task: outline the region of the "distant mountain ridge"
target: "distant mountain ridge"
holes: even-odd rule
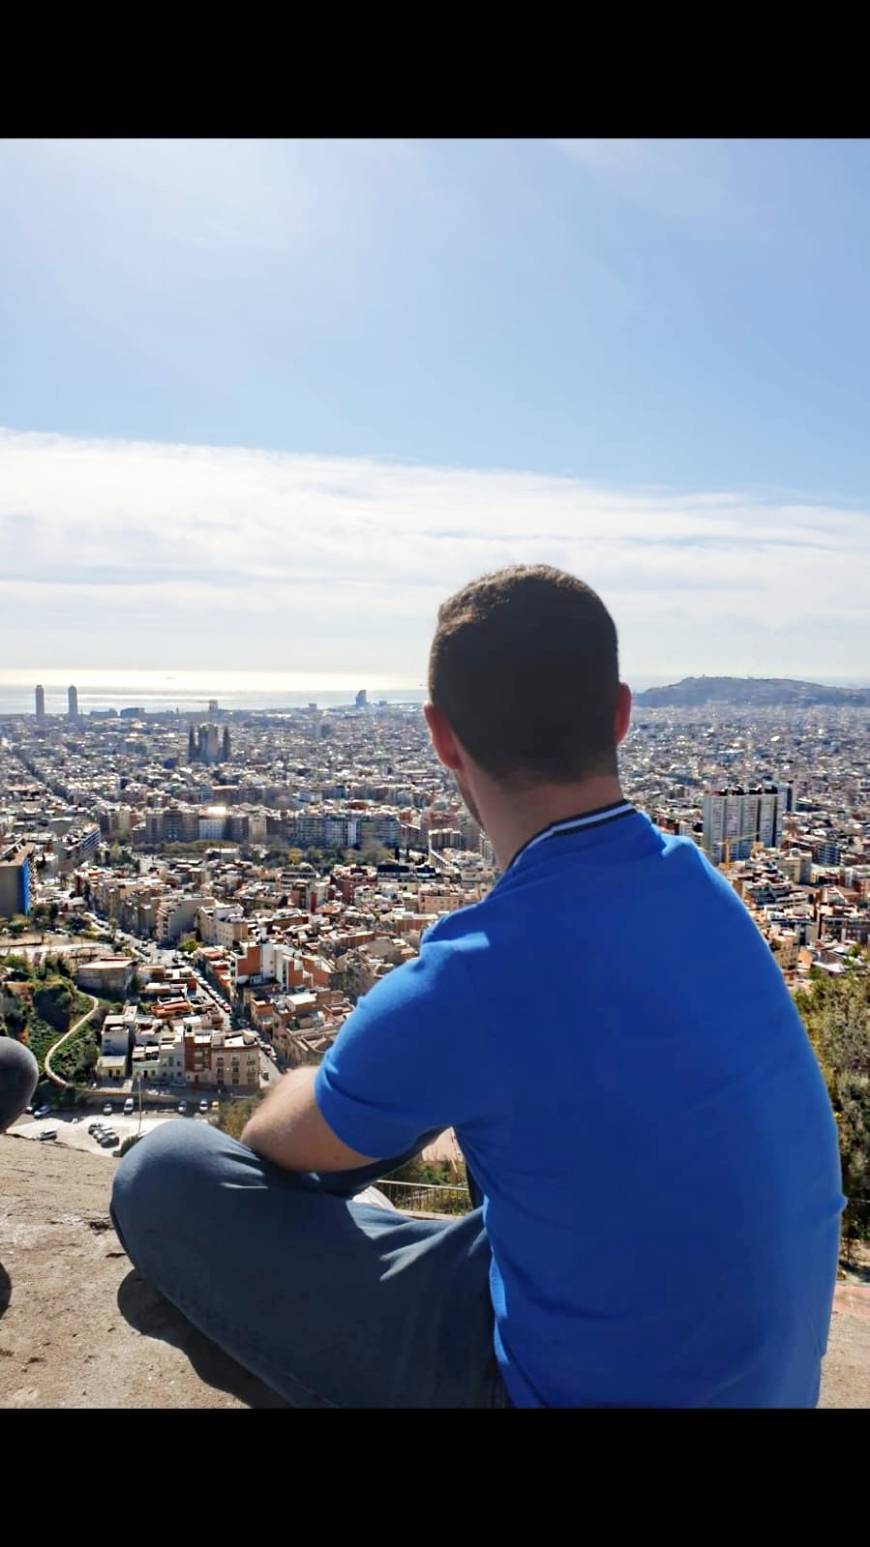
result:
[[[691,707],[717,703],[747,706],[786,706],[801,707],[824,706],[870,707],[870,688],[846,688],[791,679],[768,678],[712,677],[686,677],[675,684],[651,688],[636,695],[635,701],[641,708],[664,707]]]

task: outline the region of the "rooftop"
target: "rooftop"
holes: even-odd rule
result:
[[[0,1213],[0,1408],[197,1408],[282,1407],[283,1402],[202,1336],[135,1274],[115,1235],[107,1210],[115,1161],[70,1148],[30,1141],[13,1133],[0,1137],[0,1172],[4,1181]],[[870,1407],[870,1286],[857,1272],[838,1287],[820,1405],[825,1408]]]

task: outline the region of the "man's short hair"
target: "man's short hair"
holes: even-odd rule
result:
[[[509,784],[568,783],[590,775],[616,772],[615,717],[619,680],[617,634],[613,620],[597,593],[574,576],[546,565],[510,567],[473,580],[441,605],[429,660],[429,696],[444,714],[462,745],[491,777]]]

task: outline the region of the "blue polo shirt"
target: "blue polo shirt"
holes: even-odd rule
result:
[[[738,897],[690,840],[666,835],[626,802],[548,829],[525,845],[484,900],[442,918],[425,935],[418,959],[398,968],[359,1002],[319,1069],[315,1093],[322,1115],[339,1138],[365,1156],[390,1157],[406,1151],[423,1133],[452,1125],[485,1198],[482,1212],[492,1252],[491,1283],[495,1350],[511,1400],[517,1406],[814,1406],[835,1284],[842,1194],[835,1122],[813,1052],[770,951]]]

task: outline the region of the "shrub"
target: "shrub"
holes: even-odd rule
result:
[[[849,1201],[843,1217],[843,1234],[846,1241],[870,1237],[870,976],[860,970],[859,966],[834,979],[825,975],[814,980],[808,990],[799,994],[796,1001],[826,1080],[838,1128],[844,1192]]]

